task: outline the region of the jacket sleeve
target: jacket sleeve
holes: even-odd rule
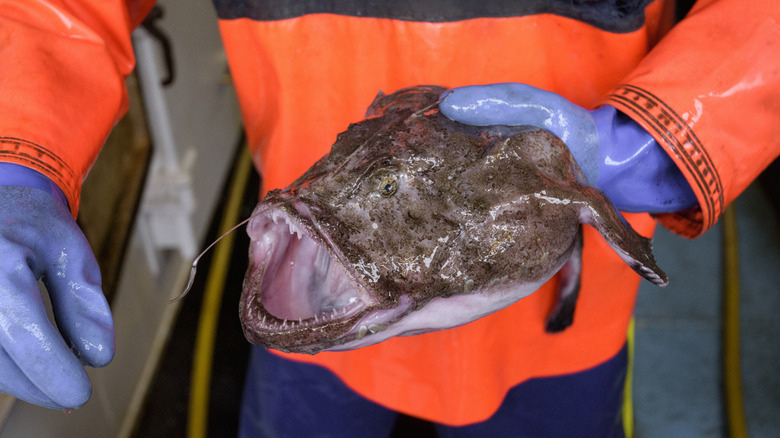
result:
[[[780,1],[707,0],[698,2],[686,17],[671,30],[625,80],[623,84],[610,93],[605,100],[639,123],[659,141],[680,169],[697,195],[699,207],[691,210],[657,216],[662,224],[674,232],[687,237],[696,237],[712,226],[727,205],[739,195],[780,152],[780,14]]]
[[[89,1],[65,0],[0,0],[0,55],[4,65],[0,72],[0,161],[19,164],[40,172],[56,183],[66,195],[73,215],[77,213],[81,184],[110,131],[127,109],[125,79],[135,66],[130,34],[152,7],[154,1],[114,0]]]

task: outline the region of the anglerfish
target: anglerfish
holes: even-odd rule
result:
[[[549,332],[565,329],[572,321],[579,284],[582,245],[581,224],[591,225],[628,265],[652,283],[666,285],[667,277],[654,261],[649,240],[637,234],[599,189],[589,184],[563,141],[543,129],[527,126],[472,127],[455,122],[439,113],[437,104],[445,89],[437,86],[417,86],[378,96],[367,110],[366,118],[339,134],[330,152],[284,189],[271,191],[256,207],[247,228],[251,241],[240,306],[240,317],[246,338],[254,344],[287,352],[315,353],[326,350],[349,350],[371,345],[392,337],[419,334],[463,325],[506,307],[534,292],[560,270],[562,277],[558,300],[546,325]]]

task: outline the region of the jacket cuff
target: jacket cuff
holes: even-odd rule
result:
[[[665,227],[682,236],[692,238],[700,235],[713,226],[725,207],[723,184],[711,158],[691,127],[668,105],[652,93],[637,86],[624,84],[619,86],[606,98],[606,102],[632,118],[654,137],[675,163],[693,190],[699,203],[697,207],[677,212],[654,215]]]
[[[81,186],[81,178],[62,160],[40,145],[22,139],[7,137],[0,137],[0,162],[13,164],[21,166],[27,170],[35,171],[40,178],[46,178],[57,187],[49,187],[49,192],[56,197],[66,202],[75,220],[78,210],[79,197]],[[38,188],[44,188],[39,182],[34,185],[18,183],[13,185],[25,185]],[[1,185],[11,185],[7,183]]]

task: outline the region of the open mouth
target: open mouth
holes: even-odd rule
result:
[[[261,213],[250,222],[248,232],[252,240],[250,251],[250,274],[259,277],[253,280],[256,290],[252,305],[256,330],[271,332],[287,332],[323,326],[339,321],[349,320],[364,311],[372,302],[367,293],[363,292],[349,274],[344,264],[317,231],[308,208],[300,202],[294,206],[296,214],[289,214],[282,209],[273,207]]]

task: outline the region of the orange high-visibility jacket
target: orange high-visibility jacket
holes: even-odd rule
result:
[[[381,13],[348,15],[336,9],[275,14],[256,5],[284,3],[256,0],[234,16],[221,13],[220,25],[254,158],[268,189],[286,186],[329,149],[339,131],[361,118],[377,92],[419,84],[461,85],[519,81],[558,93],[589,109],[606,102],[629,115],[651,133],[679,167],[699,199],[698,209],[657,217],[665,226],[687,237],[696,237],[713,225],[725,207],[780,153],[780,132],[780,1],[700,0],[684,20],[672,28],[672,2],[654,1],[622,28],[556,9],[473,17],[448,14],[430,19]],[[553,302],[556,278],[531,296],[495,314],[456,329],[388,341],[359,351],[288,357],[325,366],[356,391],[386,407],[447,424],[460,425],[484,420],[494,413],[509,388],[528,379],[581,371],[610,359],[623,346],[639,279],[592,230],[587,228],[582,289],[573,326],[556,336],[545,333],[543,321]],[[134,65],[128,34],[149,8],[149,2],[41,0],[0,2],[0,160],[30,167],[53,179],[67,195],[74,216],[77,212],[80,185],[109,130],[124,111],[126,100],[123,81]],[[651,235],[656,220],[645,214],[626,215],[640,234]]]

